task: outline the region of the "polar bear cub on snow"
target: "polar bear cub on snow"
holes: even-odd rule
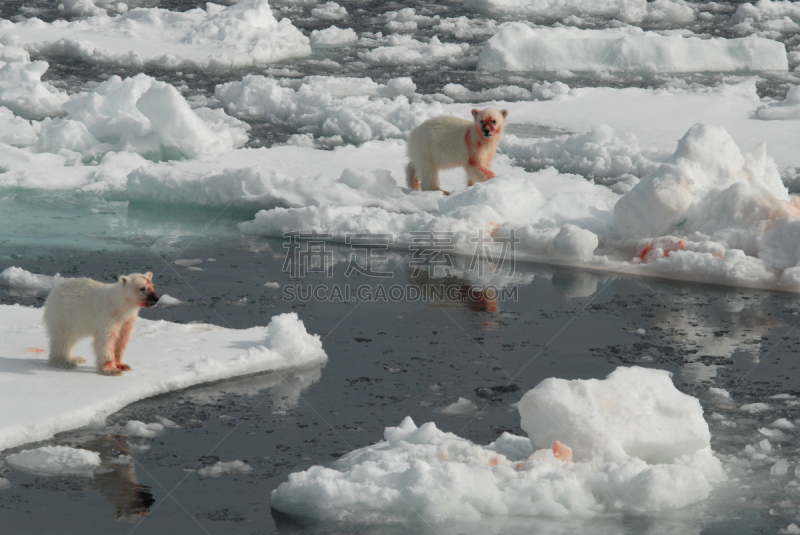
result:
[[[476,109],[472,109],[473,121],[451,116],[437,117],[424,122],[410,132],[407,147],[410,161],[406,168],[408,187],[415,190],[441,190],[438,178],[439,170],[460,167],[465,167],[469,186],[493,178],[495,175],[489,168],[494,157],[509,110],[497,110],[488,108],[481,111]]]
[[[159,299],[154,289],[152,271],[145,274],[133,274],[119,277],[116,283],[106,284],[87,278],[70,279],[60,283],[51,291],[45,303],[44,319],[50,342],[49,364],[70,368],[86,362],[83,358],[71,354],[77,342],[86,337],[94,337],[94,351],[97,358],[98,372],[116,376],[130,368],[122,359],[141,307],[153,307]]]

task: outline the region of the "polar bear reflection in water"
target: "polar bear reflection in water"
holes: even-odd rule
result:
[[[87,449],[99,453],[101,457],[101,467],[103,471],[95,474],[91,488],[98,491],[105,499],[114,505],[114,520],[134,523],[138,522],[150,512],[150,508],[155,501],[150,487],[137,483],[134,459],[129,455],[130,450],[127,444],[128,437],[120,435],[108,435],[95,439],[81,446]]]

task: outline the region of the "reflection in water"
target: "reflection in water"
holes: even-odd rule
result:
[[[205,386],[197,386],[182,392],[183,397],[196,403],[203,404],[215,404],[228,394],[234,394],[254,396],[261,394],[268,389],[266,394],[272,403],[273,413],[282,414],[298,405],[302,392],[321,378],[321,373],[326,361],[308,366],[254,375],[248,377],[228,379],[224,383]]]
[[[410,284],[419,290],[422,302],[430,303],[443,308],[466,308],[474,312],[493,314],[501,312],[501,303],[505,300],[516,300],[518,296],[515,286],[531,284],[535,272],[527,267],[522,274],[506,268],[500,269],[484,260],[478,260],[473,264],[472,258],[452,256],[452,267],[440,276],[433,276],[429,270],[414,269],[410,266],[404,266],[405,275]],[[484,329],[495,329],[500,327],[502,323],[492,320],[487,320],[480,327]],[[445,270],[438,268],[437,275]]]
[[[569,299],[591,297],[597,291],[599,283],[608,280],[609,277],[601,277],[592,272],[578,270],[567,268],[555,268],[550,279],[555,289],[563,296]]]
[[[135,462],[129,454],[126,436],[118,435],[108,435],[83,444],[84,448],[99,453],[101,457],[101,472],[95,474],[92,485],[103,497],[115,506],[114,519],[137,523],[148,514],[152,505],[155,501],[149,487],[139,484],[136,477]]]

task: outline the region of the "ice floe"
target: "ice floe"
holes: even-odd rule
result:
[[[99,13],[89,18],[73,21],[58,20],[48,24],[36,18],[16,23],[6,20],[0,21],[0,31],[14,36],[18,45],[37,55],[68,56],[88,62],[136,67],[145,66],[167,68],[226,68],[268,64],[287,59],[308,56],[311,52],[309,41],[288,19],[277,21],[273,15],[268,0],[243,0],[229,7],[207,2],[205,9],[197,8],[182,12],[156,8],[136,8],[115,16]]]
[[[101,457],[97,452],[65,446],[47,446],[11,454],[5,460],[12,468],[38,475],[54,476],[59,475],[71,475],[90,476],[101,467]]]
[[[788,71],[788,61],[785,46],[779,42],[753,36],[735,39],[684,37],[679,34],[664,35],[632,27],[597,30],[580,29],[571,27],[553,28],[534,28],[522,23],[509,23],[490,39],[479,55],[477,69],[487,71],[594,71],[685,72],[708,71]]]
[[[248,138],[246,125],[218,110],[200,109],[192,110],[186,101],[174,87],[144,74],[139,74],[131,78],[113,76],[85,95],[75,97],[63,105],[68,114],[64,118],[46,119],[43,123],[38,146],[42,151],[58,153],[62,148],[80,153],[84,160],[99,160],[107,152],[130,152],[154,160],[213,156],[229,152],[245,144]]]
[[[646,22],[670,25],[686,24],[693,21],[696,16],[695,8],[689,3],[679,0],[657,0],[650,2],[643,0],[601,0],[597,1],[585,0],[466,0],[464,4],[468,9],[502,15],[523,15],[530,19],[543,22],[550,20],[569,19],[580,22],[595,18],[615,19],[630,24]]]
[[[126,356],[133,369],[120,377],[110,377],[98,374],[92,364],[68,371],[47,365],[47,339],[41,319],[42,309],[4,305],[0,309],[3,328],[0,332],[3,354],[0,360],[0,383],[7,397],[0,415],[0,450],[30,442],[47,439],[57,433],[93,424],[102,425],[106,416],[135,401],[198,384],[237,376],[324,362],[327,358],[318,336],[309,335],[295,313],[274,316],[268,326],[237,330],[199,323],[184,325],[160,321],[139,320]],[[142,430],[155,434],[155,425],[162,429],[164,424],[129,423],[125,430],[140,437]],[[77,346],[76,351],[92,362],[90,339]]]
[[[271,503],[275,509],[295,516],[320,520],[401,522],[421,519],[435,524],[479,521],[500,516],[564,518],[596,518],[607,513],[674,510],[706,499],[715,483],[726,479],[726,473],[710,448],[710,434],[698,400],[676,390],[668,372],[641,368],[619,368],[604,380],[577,380],[547,379],[530,391],[518,403],[526,438],[505,433],[491,445],[481,446],[439,429],[431,422],[417,427],[409,416],[397,427],[386,428],[383,441],[351,452],[328,468],[319,466],[289,475],[289,480],[273,491]],[[572,461],[562,454],[568,450],[553,441],[562,441],[575,453]]]
[[[317,136],[337,137],[343,142],[360,144],[373,139],[400,138],[423,121],[443,113],[442,104],[411,101],[409,97],[415,96],[416,86],[410,78],[395,78],[382,85],[367,78],[341,78],[310,76],[303,79],[298,88],[287,87],[275,79],[257,75],[248,75],[241,80],[219,85],[215,90],[215,96],[229,114],[242,118],[265,120],[279,124],[286,124]]]

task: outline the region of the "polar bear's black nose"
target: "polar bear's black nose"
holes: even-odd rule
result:
[[[483,135],[486,137],[491,137],[492,133],[489,129],[485,128],[483,130]]]
[[[153,292],[147,294],[146,303],[148,307],[150,307],[154,306],[158,303],[159,299],[159,297]]]

